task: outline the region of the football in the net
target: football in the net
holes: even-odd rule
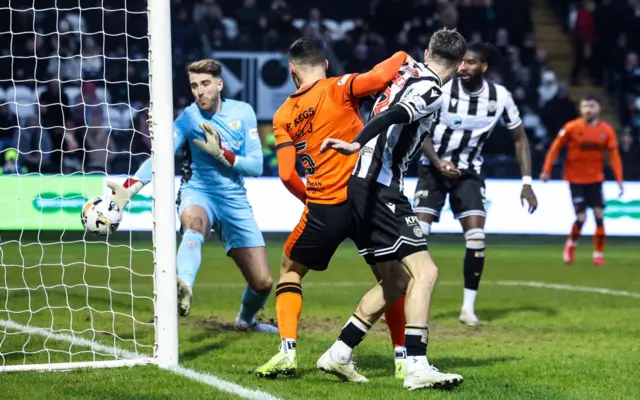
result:
[[[81,221],[86,231],[98,236],[106,236],[115,232],[120,224],[122,217],[122,212],[116,203],[107,197],[95,197],[87,201],[83,207],[81,214]]]

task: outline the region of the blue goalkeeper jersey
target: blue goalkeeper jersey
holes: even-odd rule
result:
[[[249,104],[233,100],[224,100],[218,113],[214,114],[200,110],[195,102],[186,108],[174,122],[174,153],[179,154],[184,145],[188,146],[188,161],[187,167],[189,174],[181,186],[213,194],[245,194],[243,176],[259,177],[263,170],[263,161],[262,148],[257,129],[257,121],[255,113]],[[209,122],[221,136],[221,145],[236,155],[236,159],[232,168],[224,165],[193,143],[193,139],[205,140],[205,135],[199,124],[205,121]],[[151,181],[151,160],[149,159],[139,168],[134,177],[146,184]]]

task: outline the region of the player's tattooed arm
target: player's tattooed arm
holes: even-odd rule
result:
[[[534,213],[538,205],[537,199],[531,185],[531,159],[529,142],[523,124],[519,124],[519,125],[509,130],[515,144],[515,151],[516,155],[523,179],[523,185],[520,198],[521,199],[521,203],[523,206],[525,200],[528,204],[528,209],[529,213]]]
[[[433,166],[435,166],[442,175],[448,178],[453,178],[458,177],[461,173],[456,167],[453,163],[441,160],[438,155],[435,149],[432,139],[432,134],[429,134],[424,140],[422,144],[422,152],[428,159]]]

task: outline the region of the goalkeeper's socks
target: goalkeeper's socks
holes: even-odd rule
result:
[[[240,319],[250,325],[254,324],[254,318],[257,313],[263,308],[270,293],[270,291],[262,293],[257,293],[247,285],[243,293],[242,300],[242,305],[240,309],[239,316]]]
[[[289,339],[295,341],[297,337],[298,322],[302,306],[302,291],[300,283],[290,282],[280,282],[276,288],[276,309],[278,321],[278,326],[281,340]]]
[[[347,322],[343,328],[337,341],[331,346],[331,357],[336,361],[343,363],[348,362],[351,358],[352,350],[361,343],[371,326],[370,324],[360,319],[354,314]]]
[[[177,262],[178,278],[182,280],[191,287],[193,287],[195,282],[196,276],[200,268],[202,255],[201,254],[201,250],[204,239],[203,235],[196,231],[189,229],[183,235],[177,254]]]
[[[389,307],[385,312],[385,320],[389,329],[392,342],[394,348],[399,347],[404,347],[405,343],[405,326],[406,322],[404,313],[405,295],[403,294],[393,303]]]

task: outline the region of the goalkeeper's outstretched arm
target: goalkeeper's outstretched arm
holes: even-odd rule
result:
[[[112,189],[112,194],[111,199],[116,202],[116,203],[122,211],[126,206],[132,197],[136,195],[143,187],[151,181],[152,177],[152,159],[150,157],[139,167],[133,177],[127,178],[123,184],[113,181],[108,181],[107,186]],[[177,154],[178,150],[180,150],[185,142],[186,138],[183,134],[176,130],[174,132],[174,154]]]

